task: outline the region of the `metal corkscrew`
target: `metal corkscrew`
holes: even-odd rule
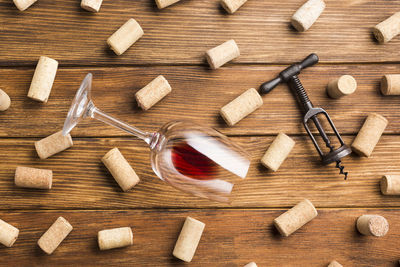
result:
[[[341,164],[341,159],[351,153],[351,148],[345,145],[333,122],[325,110],[318,107],[314,107],[307,94],[297,75],[301,72],[302,69],[309,67],[317,63],[319,59],[317,55],[313,53],[306,57],[302,62],[294,64],[282,71],[275,79],[263,83],[260,87],[260,93],[264,94],[268,93],[278,85],[283,82],[287,83],[296,97],[301,107],[304,114],[303,123],[306,130],[321,158],[323,164],[328,164],[336,162],[336,168],[340,169],[340,174],[344,174],[346,180],[347,178],[348,172],[344,172],[344,168]],[[340,147],[336,149],[332,144],[330,138],[326,133],[318,117],[316,117],[321,114],[324,115],[340,143]],[[327,148],[329,148],[329,152],[324,153],[318,144],[308,125],[310,120],[314,123]]]

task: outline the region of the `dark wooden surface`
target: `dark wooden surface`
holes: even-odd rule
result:
[[[216,0],[208,1],[185,0],[159,11],[152,0],[104,0],[100,13],[93,14],[80,9],[78,0],[40,0],[25,12],[19,12],[10,0],[0,0],[0,87],[10,95],[12,102],[10,109],[0,114],[0,218],[21,229],[20,237],[12,248],[0,247],[0,266],[187,266],[171,256],[172,250],[185,217],[191,216],[206,223],[206,229],[191,266],[242,266],[253,260],[260,266],[325,266],[334,259],[346,266],[395,266],[400,257],[400,197],[380,195],[379,180],[383,174],[400,174],[400,104],[398,96],[384,97],[379,93],[379,81],[383,74],[400,74],[400,37],[385,45],[377,45],[371,33],[372,27],[400,9],[400,0],[326,0],[327,9],[307,33],[297,33],[288,25],[291,16],[304,0],[272,1],[249,0],[235,15],[227,15]],[[252,162],[248,177],[235,191],[234,201],[229,205],[204,200],[177,191],[157,178],[152,171],[149,160],[149,150],[144,143],[116,129],[95,121],[83,121],[72,133],[74,144],[72,148],[46,160],[40,160],[35,153],[33,142],[61,129],[73,95],[87,72],[94,73],[93,97],[95,104],[104,111],[128,123],[148,131],[154,131],[170,120],[187,119],[216,128],[243,146],[251,154]],[[272,78],[289,63],[300,60],[311,52],[317,52],[322,62],[300,75],[312,101],[328,111],[347,144],[351,143],[368,113],[376,111],[389,119],[389,125],[371,157],[367,159],[352,155],[342,161],[349,173],[349,181],[344,181],[333,166],[321,166],[316,152],[304,131],[296,103],[288,88],[282,85],[263,97],[265,105],[233,127],[228,127],[219,116],[219,109],[245,90]],[[272,226],[273,219],[303,198],[309,198],[321,213],[317,218],[288,238],[281,238]],[[37,60],[43,54],[59,60],[60,66],[48,103],[41,104],[26,97]],[[142,180],[131,192],[123,193],[99,159],[114,146],[118,146]],[[53,187],[49,192],[17,188],[13,184],[14,170],[19,165],[52,169],[55,173]],[[295,139],[297,145],[277,173],[270,173],[258,162],[278,132],[285,132]],[[122,56],[117,57],[107,48],[106,39],[131,16],[144,28],[145,35]],[[140,111],[134,99],[134,93],[160,74],[167,78],[173,89],[172,93],[148,111]],[[52,256],[44,255],[36,245],[37,240],[58,216],[64,216],[75,228]],[[128,248],[99,252],[96,243],[97,230],[131,225],[134,233],[134,245]],[[232,38],[237,40],[242,56],[218,70],[210,71],[204,61],[204,51]],[[368,213],[384,215],[390,224],[389,234],[381,239],[360,236],[355,229],[356,217]],[[328,99],[325,92],[327,82],[343,74],[353,75],[359,84],[354,95],[337,100]]]

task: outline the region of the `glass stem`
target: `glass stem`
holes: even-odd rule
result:
[[[156,134],[154,133],[144,132],[138,129],[116,119],[106,114],[96,107],[95,107],[93,103],[89,103],[88,111],[87,115],[92,118],[94,118],[112,126],[116,127],[143,140],[149,145],[153,138]]]

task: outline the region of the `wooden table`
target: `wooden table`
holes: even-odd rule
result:
[[[104,0],[100,13],[92,14],[81,9],[78,0],[40,0],[25,12],[19,12],[10,0],[0,0],[0,87],[10,95],[12,102],[10,109],[0,114],[0,218],[20,229],[20,236],[12,248],[0,247],[0,264],[4,266],[171,266],[184,264],[170,255],[186,216],[191,216],[206,223],[206,228],[191,266],[242,266],[253,260],[260,266],[325,266],[334,259],[346,266],[394,266],[400,257],[400,198],[380,195],[379,180],[383,174],[400,173],[400,97],[384,97],[379,92],[380,77],[384,74],[400,73],[400,37],[385,45],[378,45],[372,36],[371,28],[400,9],[400,0],[326,0],[327,9],[307,33],[297,33],[289,25],[290,17],[303,2],[299,0],[277,1],[248,1],[235,15],[227,15],[216,0],[206,1],[184,0],[163,10],[158,10],[153,0]],[[102,123],[88,120],[80,124],[72,133],[74,147],[45,160],[38,160],[33,142],[60,130],[74,94],[84,76],[89,72],[94,73],[93,98],[98,107],[128,123],[150,131],[173,119],[188,119],[216,128],[244,146],[251,153],[252,163],[248,177],[235,193],[235,199],[231,205],[212,202],[179,192],[155,177],[149,162],[149,150],[144,143]],[[389,125],[370,159],[352,155],[344,159],[343,164],[350,174],[347,182],[333,166],[321,166],[318,156],[302,126],[297,105],[287,86],[282,85],[263,97],[265,105],[233,127],[228,127],[219,116],[219,108],[246,90],[272,78],[288,64],[302,59],[312,51],[320,55],[320,64],[301,73],[301,78],[313,102],[327,110],[349,145],[369,112],[377,112],[389,119]],[[282,238],[273,227],[271,220],[304,198],[310,199],[319,211],[318,217],[288,238]],[[42,54],[58,60],[60,65],[48,103],[44,104],[33,101],[26,97],[37,60]],[[123,193],[99,159],[114,146],[120,149],[142,180],[131,192]],[[52,169],[54,173],[53,187],[49,192],[16,188],[13,181],[15,168],[19,165]],[[283,132],[295,138],[296,147],[277,173],[268,172],[260,163],[260,159],[278,132]],[[145,35],[122,56],[117,56],[106,46],[106,39],[131,16],[144,28]],[[167,78],[173,89],[172,93],[148,111],[141,111],[135,103],[134,94],[160,73]],[[58,216],[65,216],[74,229],[52,256],[45,255],[35,243]],[[236,39],[242,55],[230,64],[212,72],[205,63],[204,51],[232,38]],[[134,233],[134,243],[131,247],[100,252],[97,245],[98,230],[131,225]],[[362,237],[355,229],[356,218],[365,213],[381,214],[391,223],[389,233],[383,238]],[[359,86],[355,94],[338,100],[329,99],[324,91],[328,81],[344,74],[354,75]]]

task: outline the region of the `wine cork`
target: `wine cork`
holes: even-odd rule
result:
[[[0,219],[0,243],[7,247],[11,247],[14,244],[18,237],[19,233],[19,229],[18,229],[10,224]]]
[[[13,1],[15,5],[20,11],[24,11],[25,10],[35,3],[38,0],[13,0]]]
[[[400,12],[397,12],[390,17],[384,21],[380,23],[373,28],[373,32],[375,36],[379,43],[383,44],[388,42],[400,33]]]
[[[289,210],[282,214],[274,220],[274,225],[282,235],[287,237],[307,223],[313,219],[319,214],[313,205],[309,200],[305,199]]]
[[[45,56],[41,56],[36,67],[32,80],[28,94],[28,97],[34,100],[46,103],[48,100],[53,84],[55,79],[58,66],[58,62],[55,60]]]
[[[173,255],[178,258],[186,262],[190,262],[194,255],[206,224],[190,217],[186,217],[184,224],[177,241],[174,248]]]
[[[356,152],[359,156],[370,157],[371,154],[379,140],[385,129],[388,123],[387,119],[381,115],[374,113],[370,113],[356,137],[351,146],[352,150]]]
[[[394,74],[390,75],[385,75],[382,77],[381,84],[381,91],[383,95],[400,95],[400,74]]]
[[[38,244],[41,249],[48,254],[52,254],[55,250],[68,235],[72,230],[73,228],[69,222],[65,219],[63,217],[59,217],[50,227],[40,238],[38,241]]]
[[[9,98],[8,94],[1,89],[0,90],[0,111],[4,111],[6,110],[10,107],[11,103],[10,96]]]
[[[35,142],[35,146],[37,153],[40,158],[41,159],[45,159],[51,156],[67,149],[73,146],[73,142],[70,134],[69,133],[66,137],[62,135],[62,131],[59,131],[45,138]]]
[[[261,163],[267,168],[275,172],[279,169],[280,166],[288,156],[295,144],[295,141],[284,133],[279,133],[278,135],[272,143],[264,155],[261,160]]]
[[[343,265],[342,265],[338,262],[334,260],[335,261],[329,262],[331,263],[327,266],[330,267],[343,267]]]
[[[352,76],[348,75],[343,75],[337,79],[333,80],[328,83],[327,90],[328,95],[332,98],[339,98],[343,96],[349,95],[355,92],[357,88],[357,83],[355,79]]]
[[[103,156],[102,161],[122,189],[123,191],[127,191],[133,188],[140,180],[133,169],[120,152],[118,148],[114,148],[109,151]]]
[[[208,62],[208,63],[212,69],[217,69],[226,63],[240,56],[240,52],[238,47],[235,41],[233,40],[228,40],[222,44],[207,51],[206,52],[206,58]]]
[[[384,175],[381,180],[380,183],[381,190],[382,194],[387,195],[400,195],[400,175]]]
[[[296,30],[300,32],[302,32],[306,31],[312,26],[322,13],[326,6],[324,1],[322,0],[309,0],[300,7],[291,18],[291,23]]]
[[[46,189],[51,189],[52,185],[52,177],[53,175],[52,170],[32,168],[28,167],[23,167],[19,166],[16,168],[14,181],[16,186],[21,187],[27,188]]]
[[[255,262],[251,262],[247,264],[243,267],[257,267],[256,263]]]
[[[166,79],[161,75],[157,77],[144,87],[135,94],[136,100],[138,104],[142,109],[147,110],[149,109],[167,95],[172,91],[171,87]]]
[[[220,113],[223,118],[229,126],[232,126],[262,106],[263,101],[256,89],[250,88],[232,101],[221,108]]]
[[[230,14],[232,14],[236,12],[241,6],[247,2],[247,0],[221,0],[221,2],[220,2],[223,8]]]
[[[139,39],[143,36],[144,33],[143,30],[137,21],[131,18],[124,24],[113,34],[107,39],[107,43],[114,52],[118,55],[122,54]]]
[[[92,12],[98,12],[100,9],[103,0],[82,0],[81,3],[81,7],[86,10]]]
[[[98,234],[98,243],[100,250],[105,250],[129,246],[133,244],[133,235],[132,231],[130,227],[120,227],[122,228],[117,228],[99,231]]]
[[[167,7],[175,3],[181,1],[179,0],[156,0],[157,7],[160,9]]]
[[[383,217],[379,215],[361,215],[357,220],[357,228],[360,233],[364,235],[380,237],[385,236],[389,229],[389,225],[386,219]]]

